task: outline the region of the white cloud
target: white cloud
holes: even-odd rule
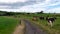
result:
[[[45,11],[45,8],[41,6],[40,8],[40,5],[28,5],[30,6],[25,6],[19,9],[21,10],[18,11],[22,11],[25,12],[23,11],[29,12],[33,12],[31,13],[36,12],[40,12],[41,10]]]
[[[47,9],[47,7],[52,6],[59,5],[60,4],[60,0],[45,0],[45,1],[41,3],[41,2],[38,1],[40,0],[36,0],[37,2],[37,4],[29,5],[24,6],[17,9],[5,9],[9,7],[10,6],[0,6],[1,10],[9,11],[13,11],[22,12],[38,12],[42,10],[46,12],[53,12],[51,13],[55,12],[59,12],[60,10],[59,11],[60,7],[59,8],[55,8]],[[0,0],[0,2],[10,3],[17,2],[25,2],[29,0]]]
[[[0,6],[0,10],[1,9],[11,8],[9,6]]]
[[[0,3],[9,3],[20,2],[26,2],[28,0],[0,0]]]
[[[20,9],[0,9],[2,11],[13,12],[21,12],[17,10],[19,10]]]
[[[46,9],[46,13],[50,12],[51,13],[60,13],[60,7],[56,8],[55,8],[47,10]]]
[[[60,4],[60,0],[46,0],[43,4],[43,5],[50,6],[54,6]]]

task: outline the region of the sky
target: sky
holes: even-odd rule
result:
[[[43,11],[46,13],[60,13],[60,0],[0,0],[0,10],[5,11],[11,12],[9,11],[14,12],[32,12],[30,13]]]

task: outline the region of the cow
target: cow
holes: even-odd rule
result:
[[[53,24],[54,20],[55,22],[55,18],[53,17],[46,17],[47,22],[48,20],[48,26],[49,24],[52,28]]]
[[[44,20],[44,17],[42,16],[39,17],[40,20]]]
[[[58,18],[54,17],[52,18],[56,19]]]
[[[37,21],[37,16],[33,16],[33,20],[32,18],[33,21]]]
[[[48,20],[49,16],[46,16],[46,20]]]

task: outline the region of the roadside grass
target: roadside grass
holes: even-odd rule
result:
[[[37,23],[36,21],[30,21],[33,22],[33,24],[36,24],[37,26],[40,27],[42,30],[47,31],[48,34],[60,34],[60,28],[58,26],[55,26],[55,23],[54,26],[52,28],[51,27],[47,25],[47,23],[43,21],[43,22],[40,22],[38,21]],[[44,23],[44,24],[43,24]],[[57,24],[56,24],[57,25]],[[60,25],[59,25],[60,26]]]
[[[18,23],[18,20],[14,18],[10,18],[2,16],[0,16],[0,34],[12,34],[15,28]]]
[[[31,23],[32,21],[34,25],[35,24],[44,30],[47,31],[48,34],[60,34],[60,18],[59,18],[53,23],[53,27],[51,29],[51,27],[47,25],[47,21],[46,20],[42,20],[34,21],[31,20]]]
[[[58,16],[56,20],[53,24],[53,27],[51,29],[51,27],[47,25],[47,21],[46,20],[42,20],[38,19],[38,21],[34,21],[32,20],[33,16],[45,16],[49,15],[49,17],[53,16],[54,18],[54,14],[32,14],[28,15],[23,15],[19,17],[22,18],[27,19],[33,23],[31,24],[34,24],[38,26],[40,28],[45,31],[47,31],[48,34],[60,34],[60,16],[58,19]],[[55,15],[55,17],[56,17],[56,16]]]

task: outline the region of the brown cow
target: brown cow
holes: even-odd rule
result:
[[[37,21],[38,16],[37,18],[37,16],[33,16],[33,20],[32,18],[33,21]]]

